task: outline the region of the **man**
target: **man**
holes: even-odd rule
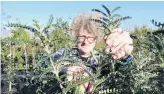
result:
[[[74,58],[76,59],[81,59],[84,63],[85,61],[84,65],[90,68],[91,71],[94,72],[99,63],[102,63],[98,57],[97,55],[96,58],[93,56],[94,52],[94,49],[96,45],[99,41],[102,41],[104,35],[102,30],[103,30],[100,25],[102,24],[91,21],[91,19],[100,19],[100,15],[93,13],[83,13],[79,15],[75,17],[71,27],[72,34],[76,37],[77,43],[77,48],[72,48],[71,51],[67,51],[64,49],[59,50],[56,54],[55,53],[54,60],[62,59],[60,58],[65,57],[70,57],[73,55],[78,58]],[[106,53],[112,52],[111,53],[113,54],[112,57],[115,60],[122,60],[126,61],[125,63],[131,62],[132,60],[132,55],[131,55],[133,48],[132,43],[133,45],[133,41],[128,32],[121,32],[121,30],[119,29],[114,29],[110,35],[106,35],[104,38],[106,45],[106,50],[105,48]],[[71,67],[67,67],[67,69],[66,73],[70,75],[75,74],[77,74],[84,71],[83,70],[82,67],[76,66],[69,66]],[[91,93],[93,92],[93,88],[92,85],[88,82],[80,86],[81,90],[87,92]],[[69,81],[78,80],[73,78],[73,76],[68,76],[67,78]],[[89,76],[89,74],[85,72],[82,74],[85,76]],[[66,52],[69,52],[69,54],[66,54]],[[62,86],[61,84],[61,88],[65,88]]]

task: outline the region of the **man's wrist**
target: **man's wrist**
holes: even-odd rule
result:
[[[129,55],[125,57],[120,61],[122,61],[122,65],[126,65],[132,62],[133,60],[133,56],[131,55]]]

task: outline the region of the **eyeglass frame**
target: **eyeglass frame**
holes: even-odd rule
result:
[[[82,35],[83,36],[77,36],[77,41],[79,37],[82,37],[83,39],[84,40],[80,42],[83,42],[87,39],[87,40],[90,44],[94,42],[97,38],[97,36],[95,37],[86,36]],[[89,38],[93,38],[93,41],[92,42],[88,40]]]

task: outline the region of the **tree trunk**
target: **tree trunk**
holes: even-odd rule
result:
[[[24,44],[24,48],[25,52],[24,55],[25,53],[25,57],[26,69],[26,73],[27,71],[27,59],[28,61],[27,57],[26,44]]]

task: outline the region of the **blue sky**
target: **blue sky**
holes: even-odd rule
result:
[[[55,18],[60,17],[61,17],[65,20],[71,22],[72,20],[68,18],[72,18],[82,12],[89,12],[91,9],[96,8],[102,10],[104,9],[100,6],[103,4],[105,5],[111,10],[118,6],[121,6],[121,9],[116,12],[117,13],[121,14],[123,16],[130,16],[133,18],[122,23],[121,27],[123,30],[127,30],[132,28],[135,26],[139,26],[146,25],[151,28],[157,28],[151,24],[150,20],[153,19],[157,20],[158,21],[164,22],[164,1],[157,1],[159,2],[153,1],[114,1],[103,1],[105,2],[99,1],[52,1],[34,1],[36,2],[30,1],[19,1],[15,2],[11,1],[7,1],[5,2],[3,1],[1,5],[2,5],[3,12],[12,17],[8,19],[6,19],[3,15],[2,19],[2,23],[4,24],[9,21],[10,22],[16,22],[16,19],[19,19],[20,22],[24,24],[27,24],[32,25],[32,20],[35,19],[39,21],[41,25],[44,24],[46,24],[51,13]],[[9,33],[5,32],[6,33],[2,32],[2,35],[6,35]]]

